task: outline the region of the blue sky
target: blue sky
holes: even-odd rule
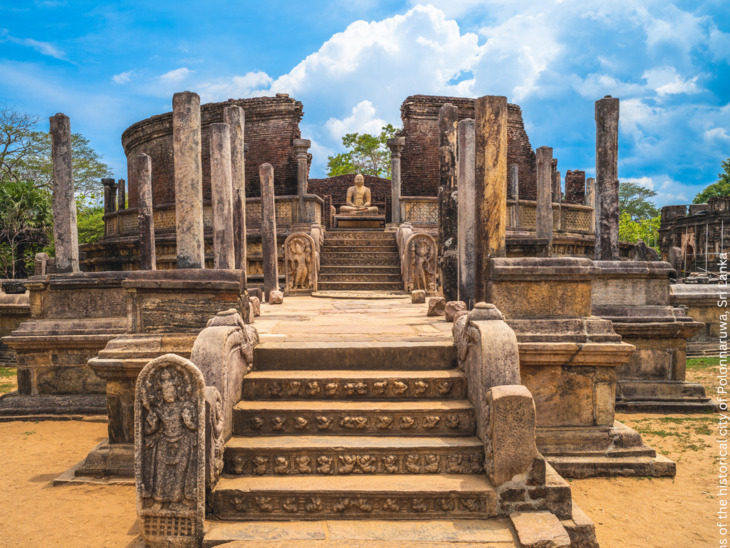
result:
[[[621,98],[619,176],[655,189],[659,205],[690,202],[696,193],[716,180],[722,160],[730,157],[730,4],[725,0],[694,1],[642,0],[437,0],[429,4],[367,0],[291,2],[272,0],[261,2],[211,0],[199,3],[161,0],[105,2],[50,0],[0,1],[0,102],[40,116],[46,129],[48,116],[62,111],[71,117],[72,130],[88,137],[118,177],[126,178],[126,164],[120,141],[122,130],[138,120],[170,110],[172,93],[185,90],[197,91],[205,102],[286,92],[304,103],[303,137],[313,139],[312,177],[323,176],[327,156],[340,151],[340,136],[351,131],[377,132],[383,123],[400,124],[399,106],[407,95],[418,93],[463,96],[502,95],[521,106],[533,148],[552,145],[560,170],[581,169],[593,174],[595,148],[594,101],[607,94]]]

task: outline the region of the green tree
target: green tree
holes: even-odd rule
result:
[[[619,210],[621,214],[627,213],[632,221],[636,221],[653,218],[661,213],[654,203],[650,199],[658,195],[655,191],[633,182],[619,182]]]
[[[3,258],[4,276],[14,278],[18,275],[20,263],[28,250],[34,248],[39,248],[47,243],[52,226],[52,216],[50,195],[30,181],[5,181],[0,184],[0,245],[5,252],[0,254]]]
[[[730,158],[722,162],[722,167],[723,171],[718,176],[718,181],[708,186],[701,192],[697,194],[693,201],[694,204],[707,203],[710,198],[717,196],[730,196]]]
[[[78,207],[77,223],[79,244],[84,244],[95,243],[104,236],[105,228],[103,217],[104,212],[102,207]]]
[[[619,220],[619,240],[623,242],[635,243],[640,239],[644,241],[649,247],[653,247],[658,250],[658,246],[659,238],[658,238],[661,216],[660,215],[650,218],[641,219],[637,221],[632,219],[628,212],[621,212]]]
[[[0,105],[0,181],[33,181],[37,187],[52,192],[52,172],[51,139],[47,132],[39,131],[39,117],[17,111],[9,107]],[[77,198],[82,205],[91,207],[98,205],[103,195],[100,179],[112,176],[111,168],[102,161],[102,157],[92,149],[88,140],[80,134],[72,133],[72,144],[74,185]]]
[[[348,151],[328,157],[327,177],[333,177],[339,175],[358,173],[380,177],[390,177],[390,151],[387,145],[387,140],[395,136],[398,129],[389,124],[383,127],[379,135],[348,133],[342,139],[342,144]]]

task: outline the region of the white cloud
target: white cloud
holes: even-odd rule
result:
[[[730,141],[730,136],[725,128],[712,128],[705,131],[704,135],[705,139],[710,140],[719,140]]]
[[[199,87],[202,102],[218,101],[235,98],[249,97],[259,95],[265,95],[268,91],[273,81],[271,77],[265,73],[260,71],[250,72],[244,75],[235,75],[229,80],[202,83]]]
[[[350,116],[343,119],[330,118],[324,125],[330,133],[331,139],[336,140],[348,133],[362,133],[379,134],[382,127],[387,123],[382,119],[376,117],[376,109],[370,101],[365,100],[359,103],[353,108]]]
[[[697,93],[701,91],[696,82],[700,76],[695,76],[690,79],[683,79],[674,67],[657,67],[644,72],[642,78],[647,81],[647,86],[655,91],[659,96],[679,94],[685,93],[690,94]]]
[[[6,29],[0,29],[0,39],[4,38],[4,39],[16,44],[32,48],[42,54],[48,56],[61,60],[68,61],[68,60],[64,52],[50,42],[44,42],[29,38],[18,38],[10,35]]]
[[[654,191],[654,183],[652,178],[644,176],[645,177],[633,178],[628,178],[622,179],[622,182],[629,182],[634,183]]]
[[[123,84],[128,83],[131,81],[133,73],[132,71],[127,71],[112,76],[113,82],[117,84]]]
[[[168,72],[159,76],[160,80],[167,83],[175,83],[180,82],[188,77],[193,71],[185,67],[180,67],[182,68],[175,69]]]

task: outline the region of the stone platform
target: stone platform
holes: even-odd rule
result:
[[[334,215],[335,228],[352,229],[380,229],[385,227],[385,215],[371,215],[367,216],[361,215]]]

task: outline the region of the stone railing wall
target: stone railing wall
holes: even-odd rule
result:
[[[109,214],[104,216],[106,237],[114,237],[135,235],[139,233],[137,208],[130,208]],[[298,208],[299,198],[295,196],[277,196],[276,200],[276,217],[277,227],[287,227],[300,222],[298,215]],[[173,203],[169,205],[155,206],[153,213],[156,232],[175,232],[175,207]],[[316,195],[306,195],[305,200],[305,207],[310,220],[302,220],[301,222],[318,224],[322,224],[324,218],[323,211],[324,201]],[[246,208],[246,224],[248,229],[258,229],[261,224],[261,198],[248,198]],[[205,204],[203,212],[205,230],[213,230],[212,208],[210,204]]]
[[[405,223],[409,223],[415,227],[426,226],[438,226],[438,220],[439,216],[438,209],[438,199],[435,197],[424,197],[402,196],[400,200],[401,214],[401,222]]]

